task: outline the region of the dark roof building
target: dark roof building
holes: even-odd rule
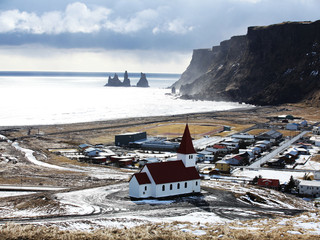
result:
[[[130,142],[131,143],[139,140],[146,139],[147,137],[147,133],[145,132],[135,132],[131,133],[127,133],[121,134],[115,136],[115,145],[118,146],[128,146]]]
[[[275,130],[271,130],[267,132],[261,134],[256,137],[257,140],[267,140],[272,142],[277,141],[279,141],[283,136],[283,134]]]

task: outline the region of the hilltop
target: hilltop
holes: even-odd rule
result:
[[[178,89],[184,98],[208,100],[221,100],[243,102],[258,105],[277,105],[287,103],[295,103],[303,101],[318,107],[320,96],[319,74],[320,66],[320,21],[314,22],[288,22],[267,26],[249,27],[246,35],[233,37],[229,40],[221,42],[219,46],[215,46],[209,49],[197,49],[193,51],[193,56],[190,64],[181,77],[173,86]]]

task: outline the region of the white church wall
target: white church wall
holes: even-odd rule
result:
[[[139,194],[139,184],[135,176],[133,176],[130,181],[129,184],[129,196],[132,197],[138,198],[140,197]]]
[[[157,198],[164,197],[178,195],[187,194],[195,192],[200,192],[200,180],[192,180],[190,181],[175,182],[173,183],[160,184],[156,185],[156,194],[153,196]]]
[[[152,189],[151,184],[141,184],[140,186],[135,176],[133,176],[129,183],[129,195],[130,197],[139,198],[147,198],[152,196]]]
[[[186,154],[177,153],[177,158],[178,160],[182,160],[186,168],[187,167],[191,167],[196,165],[197,154],[190,154],[184,155]]]

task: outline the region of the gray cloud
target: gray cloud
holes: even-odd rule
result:
[[[0,45],[44,44],[55,47],[74,48],[80,48],[131,49],[172,49],[188,51],[194,48],[210,47],[234,35],[245,34],[248,26],[255,25],[266,25],[286,21],[317,20],[320,1],[316,0],[203,0],[196,1],[192,0],[178,0],[172,1],[160,0],[156,1],[144,0],[120,0],[116,1],[106,0],[86,0],[79,2],[67,0],[45,1],[2,0],[0,6]]]

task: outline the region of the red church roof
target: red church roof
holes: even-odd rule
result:
[[[184,164],[181,160],[177,160],[179,161],[174,161],[162,162],[146,164],[145,167],[147,167],[152,177],[156,184],[161,184],[175,182],[187,181],[191,180],[200,179],[198,172],[195,167],[188,167],[186,168]]]
[[[186,154],[192,154],[196,153],[196,152],[193,146],[192,140],[189,129],[188,124],[186,124],[186,125],[182,139],[182,140],[179,147],[177,151],[177,153]]]
[[[151,183],[149,178],[147,174],[145,172],[141,172],[139,173],[135,173],[134,175],[136,178],[139,184],[140,185],[145,184],[149,184]]]

